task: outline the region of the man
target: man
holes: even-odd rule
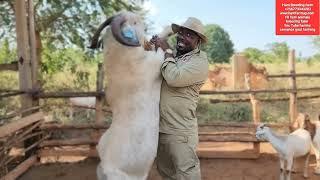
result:
[[[161,89],[160,108],[160,126],[159,143],[156,163],[159,172],[163,179],[192,180],[201,180],[200,165],[199,160],[196,154],[196,149],[198,142],[198,127],[196,115],[196,109],[199,99],[199,92],[207,77],[208,73],[208,62],[206,54],[199,49],[201,44],[207,41],[202,23],[196,18],[190,17],[183,25],[172,24],[172,31],[177,34],[176,54],[174,55],[167,42],[153,36],[156,48],[161,47],[165,52],[165,60],[161,68],[161,72],[164,79]]]

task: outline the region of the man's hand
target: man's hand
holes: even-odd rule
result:
[[[171,48],[170,47],[166,40],[167,39],[162,39],[157,36],[157,35],[153,35],[155,36],[152,36],[151,40],[149,41],[155,45],[155,47],[156,51],[159,47],[164,51],[167,49]]]

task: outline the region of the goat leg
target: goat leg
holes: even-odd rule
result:
[[[314,173],[318,175],[320,175],[320,149],[318,149],[314,148],[314,152],[316,157],[316,165]]]
[[[287,165],[286,170],[286,180],[291,180],[291,173],[293,165],[293,155],[292,157],[287,159],[287,163],[286,167]]]
[[[285,165],[285,160],[281,158],[280,159],[280,178],[278,179],[283,180],[284,180],[285,170],[284,171]]]
[[[310,152],[306,155],[305,159],[306,157],[305,161],[304,172],[303,176],[305,177],[303,178],[308,178],[308,168],[309,164]]]

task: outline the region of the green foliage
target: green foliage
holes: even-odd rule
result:
[[[243,51],[244,55],[248,58],[250,62],[261,62],[261,57],[264,53],[260,50],[256,48],[249,48],[251,47],[247,48]]]
[[[312,40],[314,41],[312,41],[314,46],[319,50],[320,50],[320,36],[313,36]]]
[[[223,29],[223,28],[215,24],[205,25],[205,35],[206,35],[208,39],[208,43],[203,46],[202,48],[207,54],[209,58],[210,63],[218,63],[229,62],[231,56],[232,56],[234,52],[233,45],[234,47],[232,40],[231,42],[229,34]]]
[[[73,88],[82,89],[82,88],[89,89],[89,71],[82,65],[91,65],[92,66],[97,64],[97,57],[92,56],[78,48],[73,48],[57,49],[54,47],[50,47],[50,45],[46,43],[43,49],[42,58],[42,64],[41,68],[43,81],[46,83],[53,78],[53,76],[60,72],[68,72],[76,78],[72,79],[74,85]]]
[[[289,47],[286,42],[280,42],[282,43],[275,42],[273,43],[267,45],[267,46],[269,50],[272,54],[276,56],[277,59],[283,62],[287,62],[289,50]]]
[[[252,121],[252,115],[251,117],[252,112],[250,104],[246,103],[225,103],[211,104],[208,100],[204,99],[201,99],[197,109],[197,113],[199,124],[207,124],[213,121],[217,121],[226,122],[230,121],[233,122],[241,122]]]
[[[286,42],[280,42],[282,43],[274,42],[266,45],[267,49],[265,51],[250,47],[245,49],[243,52],[250,62],[257,63],[278,63],[287,62],[289,50],[289,47]],[[301,58],[298,59],[301,60]]]
[[[8,38],[5,38],[3,42],[0,42],[0,64],[7,63],[9,63],[15,60],[16,60],[16,50],[15,50],[11,48],[10,47]]]
[[[168,40],[168,42],[169,46],[173,48],[174,50],[177,42],[176,37],[177,37],[176,34],[171,36],[170,36]]]
[[[112,15],[117,11],[124,10],[139,11],[142,9],[137,5],[124,0],[70,0],[66,1],[56,0],[34,0],[35,24],[36,32],[41,35],[41,39],[53,44],[57,47],[62,48],[73,45],[81,48],[85,48],[89,41],[90,37],[105,18]],[[0,36],[14,36],[16,34],[8,32],[14,32],[15,25],[14,16],[14,1],[10,0],[3,0],[0,6]]]
[[[318,53],[313,56],[311,58],[310,56],[307,60],[306,58],[306,62],[308,66],[312,66],[314,64],[318,62],[320,62],[320,54]]]

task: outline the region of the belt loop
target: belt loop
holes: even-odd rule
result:
[[[184,136],[184,142],[187,143],[188,143],[188,136]]]

